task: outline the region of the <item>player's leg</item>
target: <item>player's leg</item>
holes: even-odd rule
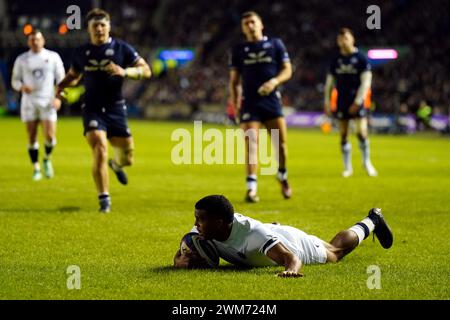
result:
[[[287,171],[287,126],[284,117],[280,117],[265,121],[264,124],[268,130],[270,135],[271,130],[278,130],[279,136],[279,140],[274,147],[277,154],[277,158],[279,161],[279,166],[277,176],[282,188],[282,193],[285,199],[289,199],[292,195],[292,191],[288,184],[287,177],[288,176]]]
[[[107,124],[108,138],[115,151],[115,157],[109,160],[108,163],[110,167],[114,172],[119,182],[125,185],[128,183],[128,178],[123,168],[123,167],[132,165],[134,158],[134,142],[128,124],[127,120],[126,105],[118,104],[107,113],[103,115],[106,123]]]
[[[351,152],[352,148],[351,144],[348,140],[349,123],[349,119],[339,119],[340,140],[341,138],[340,143],[341,149],[344,165],[343,177],[348,177],[352,175],[353,173],[352,163],[351,156]]]
[[[21,121],[25,124],[27,133],[28,141],[28,152],[31,162],[33,166],[33,174],[32,179],[35,181],[42,179],[42,175],[40,169],[38,158],[39,158],[39,146],[37,138],[37,133],[40,120],[39,110],[38,109],[30,98],[26,96],[22,96],[21,107],[20,111],[21,113]]]
[[[377,176],[377,172],[371,162],[370,157],[370,148],[368,136],[368,121],[367,117],[363,117],[355,120],[356,122],[356,126],[357,136],[359,141],[359,145],[362,155],[362,159],[363,165],[366,170],[367,174],[372,177]]]
[[[100,130],[93,130],[86,132],[86,139],[92,150],[93,158],[92,174],[96,185],[100,206],[100,212],[109,212],[111,202],[109,194],[109,183],[108,166],[107,162],[108,158],[108,149],[106,131]]]
[[[42,123],[45,140],[45,155],[43,160],[44,170],[45,174],[47,178],[53,178],[54,174],[53,166],[51,160],[51,155],[54,148],[56,144],[56,119],[54,120],[43,120]]]
[[[110,167],[115,173],[119,182],[125,185],[128,183],[128,179],[123,167],[132,165],[134,161],[134,142],[133,137],[129,136],[130,137],[110,137],[109,140],[115,151],[115,157],[109,160],[108,163]]]
[[[28,152],[31,162],[33,166],[33,175],[32,179],[35,181],[42,180],[42,175],[40,170],[39,159],[38,161],[39,155],[39,144],[37,140],[37,134],[38,128],[40,121],[38,120],[25,121],[28,138]]]
[[[257,194],[257,179],[258,157],[258,146],[259,130],[261,126],[261,123],[257,121],[250,121],[248,122],[241,122],[241,127],[244,131],[245,139],[245,153],[246,175],[246,179],[247,193],[245,198],[247,202],[258,202],[259,198]]]
[[[368,237],[371,232],[375,234],[383,247],[383,248],[387,249],[391,247],[393,243],[393,235],[382,214],[380,208],[374,208],[369,211],[368,216],[348,229],[340,232],[329,242],[331,243],[324,242],[327,253],[327,262],[337,262],[356,248],[362,241]]]

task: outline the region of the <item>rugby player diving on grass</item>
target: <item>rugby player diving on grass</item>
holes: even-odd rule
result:
[[[302,265],[332,262],[338,262],[353,250],[372,233],[377,237],[382,247],[388,249],[393,245],[393,235],[379,208],[370,209],[368,216],[348,229],[340,232],[329,242],[324,241],[315,236],[307,234],[299,229],[289,226],[276,223],[263,223],[259,221],[235,212],[231,203],[222,195],[210,195],[199,200],[195,205],[195,225],[190,232],[198,232],[199,236],[214,245],[220,257],[230,263],[238,266],[253,267],[258,267],[280,265],[286,269],[277,275],[283,277],[302,277]],[[179,249],[174,258],[174,267],[179,268],[197,268],[208,267],[207,261],[194,251],[182,253]]]

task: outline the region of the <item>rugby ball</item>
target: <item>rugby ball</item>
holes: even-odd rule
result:
[[[218,251],[216,247],[212,241],[201,238],[199,234],[194,232],[190,232],[183,236],[180,245],[180,250],[183,255],[187,252],[195,252],[200,256],[205,259],[210,267],[218,267],[220,258]]]

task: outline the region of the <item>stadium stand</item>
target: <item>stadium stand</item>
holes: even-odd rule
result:
[[[266,33],[283,39],[290,53],[295,71],[293,78],[283,87],[283,103],[297,110],[308,111],[318,111],[322,109],[323,84],[329,60],[336,50],[335,42],[336,30],[341,26],[348,26],[354,30],[358,46],[365,48],[395,47],[403,50],[398,59],[374,68],[373,97],[377,112],[397,114],[406,112],[415,113],[421,101],[425,100],[433,107],[433,114],[449,114],[450,100],[449,59],[445,58],[450,49],[450,38],[446,35],[450,29],[448,20],[449,4],[438,0],[421,1],[413,0],[377,1],[382,13],[381,30],[366,29],[367,10],[368,2],[335,0],[331,7],[329,2],[314,0],[305,2],[293,1],[259,1],[255,4],[236,0],[216,0],[212,6],[209,0],[186,1],[134,0],[123,3],[96,1],[112,14],[114,35],[133,43],[144,58],[150,61],[155,60],[157,48],[194,48],[195,59],[183,67],[164,70],[148,84],[128,82],[125,88],[126,96],[138,110],[135,114],[139,116],[157,116],[158,112],[177,118],[187,117],[207,106],[222,106],[217,110],[224,110],[227,100],[228,74],[227,64],[229,48],[243,39],[240,33],[240,13],[250,9],[258,11],[264,19]],[[11,69],[11,62],[25,46],[21,27],[26,20],[44,19],[51,30],[51,24],[63,22],[64,16],[54,8],[34,8],[37,14],[25,16],[14,8],[25,8],[22,0],[6,8],[7,19],[0,24],[2,35],[0,57]],[[71,58],[71,49],[86,39],[85,31],[81,29],[62,36],[55,32],[46,33],[48,45],[61,53],[67,66]],[[83,12],[90,9],[91,1],[81,1]],[[60,8],[66,4],[62,0]]]

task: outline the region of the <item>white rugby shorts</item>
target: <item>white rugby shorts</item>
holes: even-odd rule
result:
[[[54,122],[57,121],[57,112],[51,105],[53,98],[35,97],[31,97],[23,94],[21,102],[21,120],[24,122],[28,122],[37,120],[50,121]]]

